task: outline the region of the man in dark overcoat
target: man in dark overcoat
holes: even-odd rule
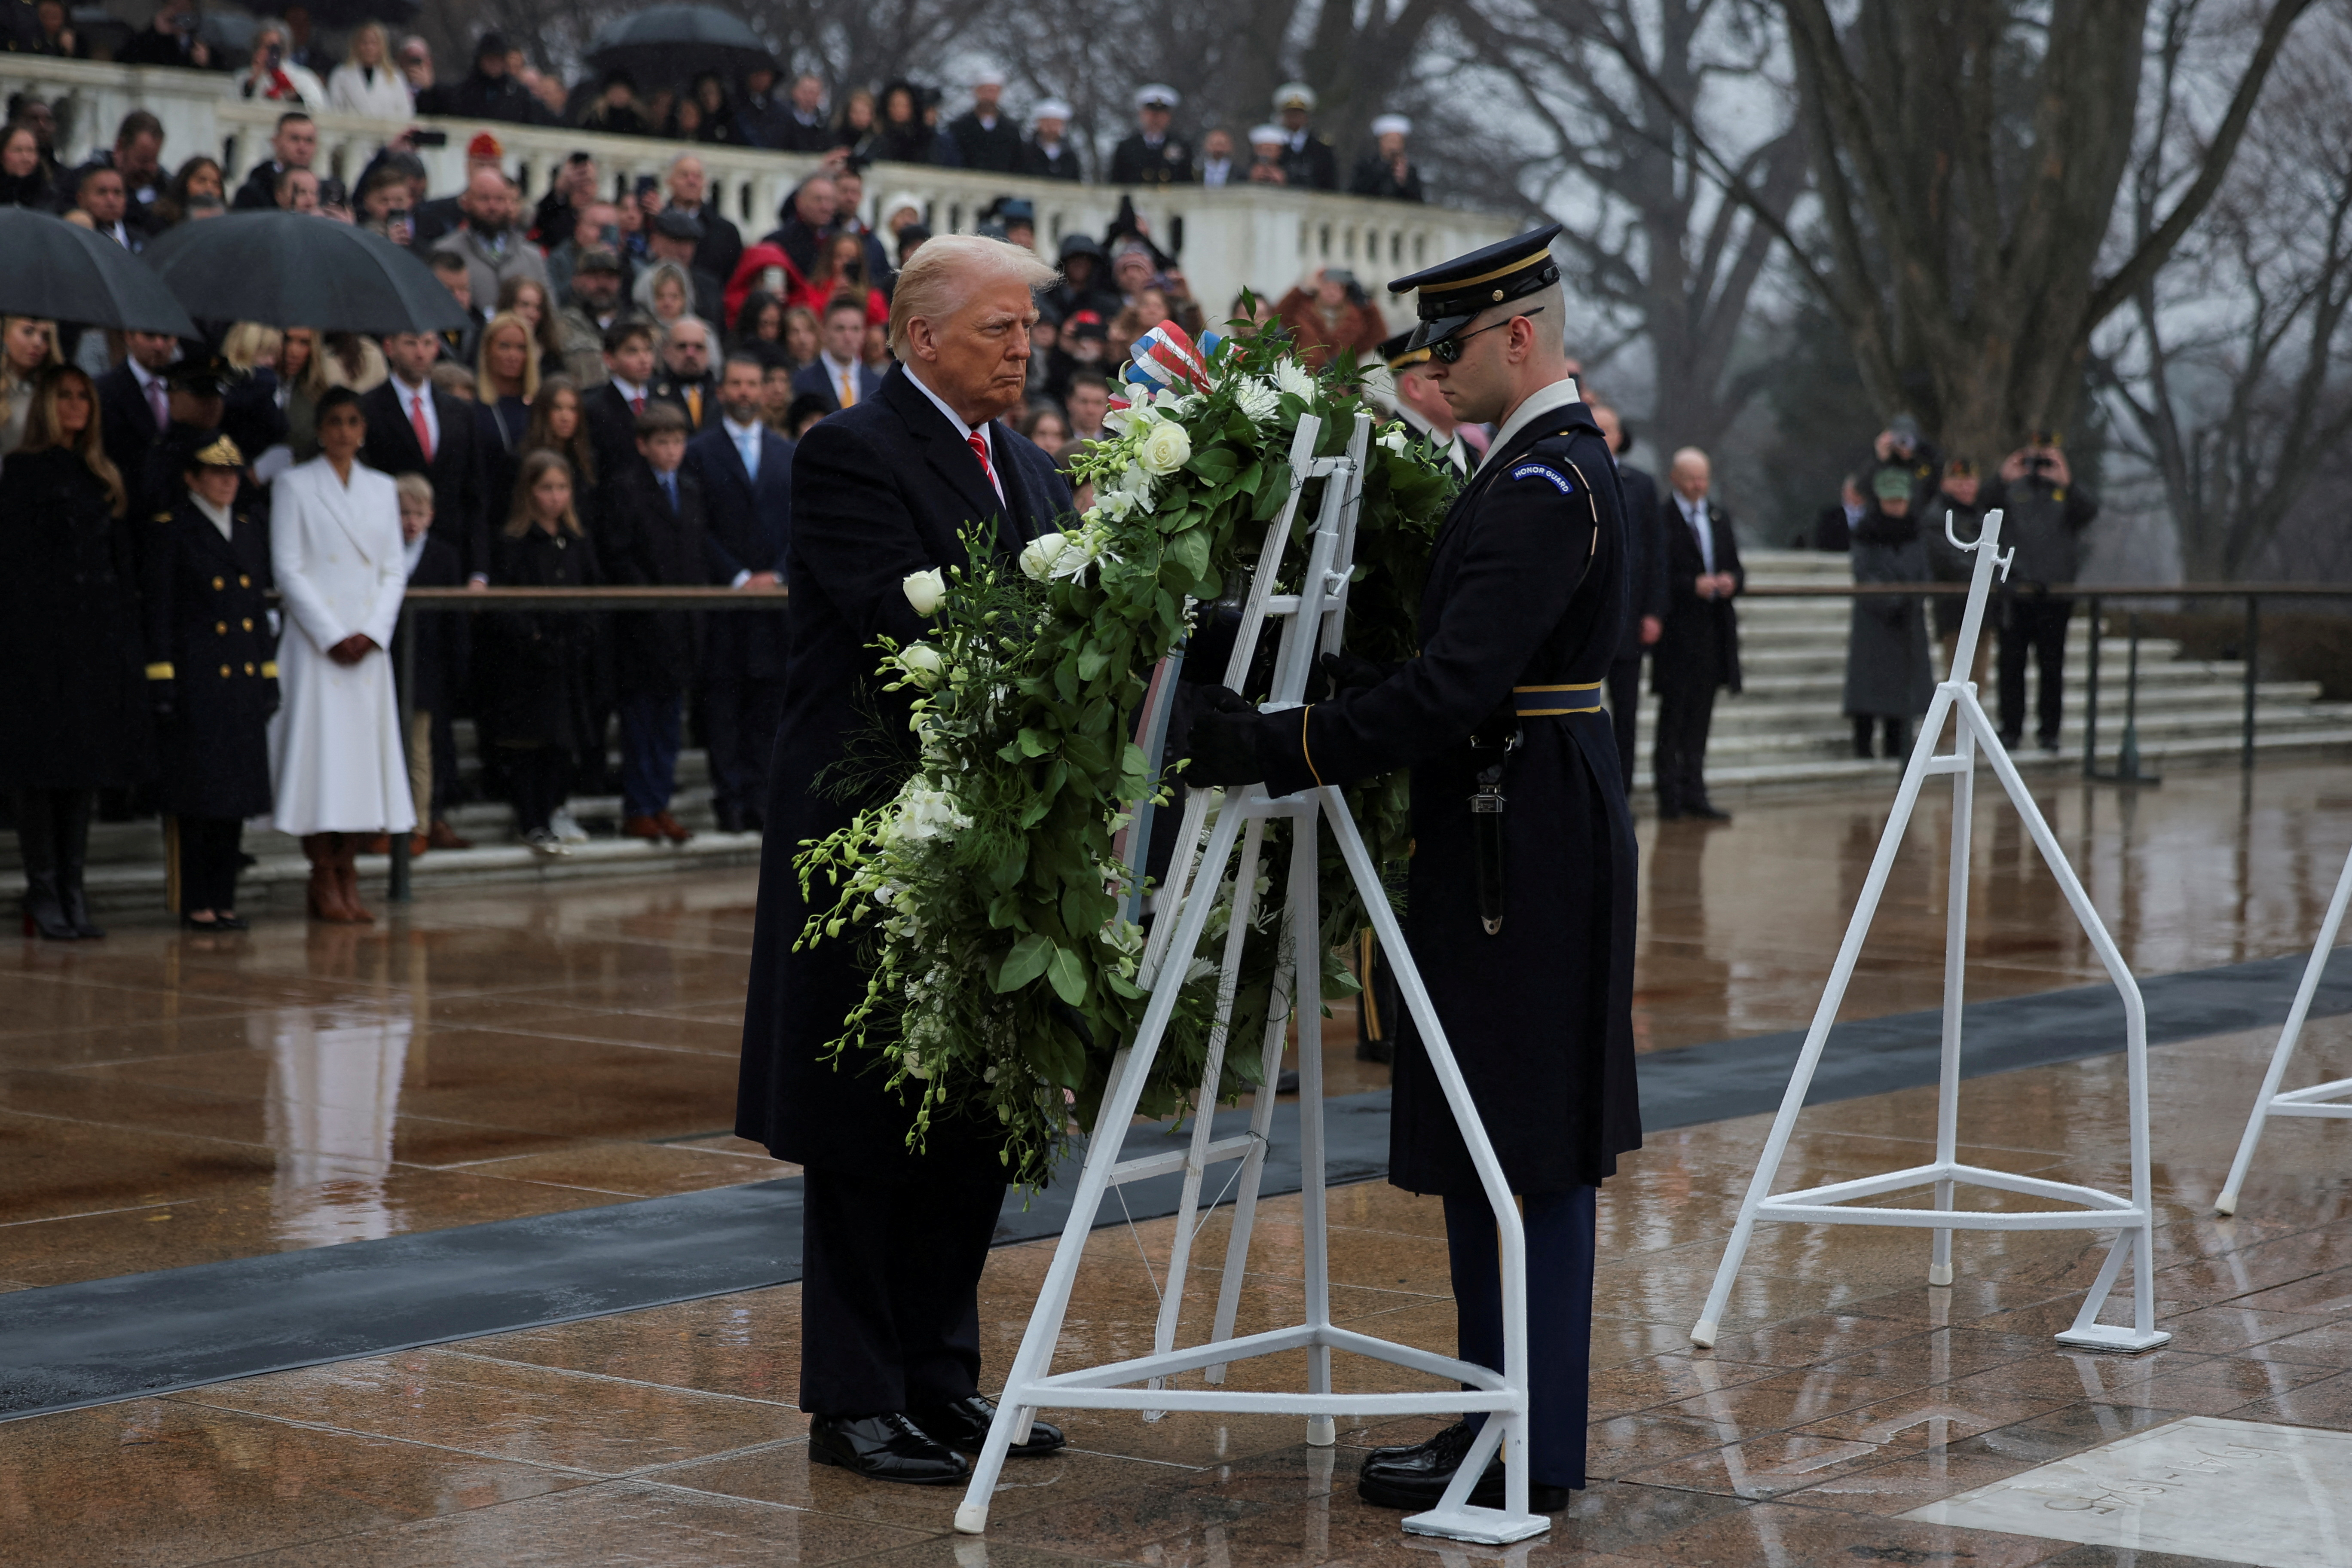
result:
[[[183,478],[178,501],[146,523],[140,553],[147,687],[156,721],[170,906],[192,930],[245,930],[234,909],[243,821],[269,811],[274,801],[267,728],[279,699],[268,599],[273,584],[268,532],[260,518],[236,503],[245,458],[232,439],[219,436],[200,447],[182,447]]]
[[[802,1408],[811,1415],[811,1459],[877,1479],[939,1485],[961,1482],[994,1412],[977,1389],[981,1363],[977,1287],[1005,1189],[998,1126],[934,1121],[920,1152],[907,1148],[913,1097],[884,1089],[889,1064],[880,1052],[834,1062],[827,1049],[868,984],[856,941],[829,940],[793,951],[812,913],[793,863],[803,841],[830,836],[882,798],[843,801],[821,788],[820,775],[879,723],[904,733],[911,699],[879,689],[877,636],[915,641],[930,628],[906,595],[905,578],[966,561],[959,532],[967,523],[994,524],[993,552],[1006,563],[1070,509],[1070,497],[1050,458],[1000,421],[1023,400],[1034,290],[1055,276],[1027,250],[980,237],[946,236],[925,244],[901,276],[893,301],[891,345],[898,360],[876,396],[818,423],[795,450],[786,571],[793,612],[784,714],[772,759],[736,1131],[804,1167]],[[1058,1448],[1061,1433],[1039,1423],[1015,1456]]]
[[[1564,305],[1548,226],[1391,284],[1420,289],[1417,339],[1461,421],[1500,423],[1486,457],[1451,510],[1433,544],[1419,618],[1421,656],[1390,671],[1342,655],[1326,662],[1340,692],[1299,712],[1259,713],[1231,691],[1211,689],[1191,731],[1189,780],[1230,784],[1260,781],[1276,795],[1412,768],[1412,834],[1405,931],[1411,951],[1510,1189],[1524,1198],[1530,1378],[1530,1506],[1557,1511],[1583,1482],[1596,1186],[1640,1141],[1631,1020],[1636,850],[1601,689],[1617,647],[1627,587],[1620,495],[1608,447],[1569,374],[1559,328]],[[1396,1048],[1390,1182],[1444,1198],[1462,1360],[1500,1370],[1505,1346],[1496,1219],[1416,1027]],[[1422,1444],[1368,1456],[1358,1486],[1367,1501],[1415,1510],[1433,1507],[1460,1467],[1484,1418],[1474,1415]],[[1483,1505],[1503,1500],[1499,1457],[1471,1493]]]
[[[727,361],[719,388],[719,417],[688,443],[687,466],[697,477],[709,510],[696,580],[748,592],[771,592],[782,586],[792,521],[793,444],[768,427],[761,416],[765,369],[756,358],[741,354]],[[782,711],[789,636],[786,610],[781,604],[773,612],[729,611],[709,617],[700,672],[702,729],[712,780],[714,814],[722,831],[740,831],[762,826],[769,763]]]
[[[1622,501],[1626,540],[1629,599],[1618,648],[1607,679],[1611,715],[1621,763],[1621,781],[1630,802],[1632,795],[1643,657],[1661,639],[1667,607],[1663,541],[1658,530],[1658,495],[1654,477],[1622,458],[1633,441],[1614,409],[1597,401],[1591,404],[1594,417],[1617,460],[1616,471]]]
[[[1711,468],[1706,454],[1686,447],[1675,453],[1669,470],[1670,492],[1656,513],[1664,539],[1668,610],[1653,657],[1653,686],[1660,699],[1653,763],[1660,819],[1730,820],[1709,799],[1702,771],[1717,690],[1742,689],[1734,600],[1746,585],[1730,515],[1711,498]]]

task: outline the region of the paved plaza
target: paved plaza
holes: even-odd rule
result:
[[[2198,1562],[2352,1563],[2352,1442],[2311,1435],[2352,1432],[2352,1127],[2274,1121],[2236,1218],[2211,1215],[2276,1024],[2171,1039],[2151,1050],[2160,1351],[2125,1358],[2055,1346],[2105,1254],[2102,1234],[1960,1234],[1955,1287],[1928,1288],[1924,1234],[1858,1228],[1760,1228],[1712,1352],[1686,1340],[1770,1121],[1752,1114],[1656,1131],[1601,1194],[1591,1488],[1536,1542],[1496,1551],[1409,1538],[1352,1489],[1364,1450],[1433,1431],[1431,1419],[1342,1427],[1336,1449],[1308,1449],[1297,1417],[1060,1412],[1070,1450],[1010,1467],[984,1541],[950,1532],[957,1491],[886,1487],[808,1464],[797,1394],[798,1286],[785,1284],[131,1396],[0,1423],[0,1561],[50,1564],[886,1563],[1021,1568],[1092,1562],[1227,1568],[1265,1563],[1949,1563],[2176,1568]],[[124,918],[106,943],[0,952],[0,1302],[41,1302],[43,1289],[327,1248],[769,1182],[793,1172],[729,1135],[753,877],[724,870],[530,889],[445,889],[366,931],[264,921],[248,938],[203,938]],[[2352,837],[2352,786],[2340,761],[2177,773],[2146,793],[2042,780],[2035,793],[2141,979],[2238,967],[2306,951]],[[1885,817],[1886,789],[1749,799],[1728,827],[1644,822],[1636,1025],[1645,1054],[1777,1035],[1808,1023]],[[2106,1052],[1970,1079],[1959,1120],[1965,1161],[2115,1190],[2126,1182],[2123,1057]],[[1335,1320],[1450,1354],[1454,1331],[1439,1205],[1370,1181],[1331,1194]],[[2095,984],[2102,973],[2011,816],[1979,800],[1969,997],[2027,998]],[[1843,1016],[1859,1021],[1931,1009],[1941,1000],[1945,819],[1931,803],[1915,825]],[[1061,1347],[1064,1368],[1148,1351],[1173,1220],[1096,1231]],[[1784,1188],[1922,1163],[1933,1153],[1935,1089],[1915,1085],[1809,1110],[1781,1175]],[[1262,1205],[1240,1329],[1292,1322],[1300,1310],[1298,1198]],[[997,1249],[982,1288],[989,1378],[1003,1376],[1053,1247],[1034,1238]],[[2352,1074],[2352,1016],[2328,1014],[2308,1027],[2291,1085]],[[1218,1211],[1198,1238],[1180,1343],[1205,1338],[1227,1219]],[[1344,1007],[1325,1054],[1334,1096],[1378,1090],[1386,1069],[1356,1061]],[[1298,1386],[1303,1355],[1237,1364],[1241,1387]],[[2199,1485],[2185,1525],[2100,1498],[2189,1495]],[[1397,1386],[1412,1376],[1339,1358],[1340,1387]]]

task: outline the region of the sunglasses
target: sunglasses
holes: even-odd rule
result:
[[[1481,329],[1431,344],[1429,351],[1433,359],[1441,363],[1451,364],[1458,363],[1463,352],[1463,344],[1482,333],[1507,327],[1514,321],[1540,314],[1543,307],[1537,307]]]

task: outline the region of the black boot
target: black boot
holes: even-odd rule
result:
[[[1855,757],[1860,760],[1870,760],[1873,755],[1872,743],[1876,721],[1870,716],[1856,716],[1852,721],[1853,735],[1853,750]]]
[[[53,795],[59,902],[64,919],[70,924],[76,936],[82,939],[102,938],[106,933],[91,921],[85,895],[84,878],[92,802],[89,791],[58,791]]]
[[[1899,718],[1889,717],[1884,721],[1884,756],[1888,759],[1906,759],[1910,749],[1911,741],[1906,721]]]
[[[26,883],[23,904],[26,934],[54,941],[76,940],[77,932],[63,912],[59,902],[56,859],[54,817],[49,791],[24,790],[16,796],[16,827]]]

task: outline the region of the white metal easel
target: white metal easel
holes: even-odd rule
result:
[[[2352,1092],[2352,1077],[2283,1093],[2280,1087],[2352,899],[2352,855],[2348,855],[2244,1132],[2225,1186],[2214,1204],[2217,1215],[2233,1215],[2267,1117],[2286,1116],[2352,1120],[2352,1103],[2342,1103]]]
[[[1954,1280],[1951,1239],[1955,1229],[1998,1231],[2117,1229],[2107,1258],[2072,1327],[2055,1336],[2063,1344],[2106,1351],[2140,1352],[2164,1343],[2172,1336],[2155,1328],[2146,1013],[2137,984],[1990,721],[1968,677],[1997,568],[2005,578],[2010,559],[1998,553],[2001,511],[1988,512],[1978,542],[1965,542],[1945,524],[1953,547],[1976,552],[1971,587],[1949,677],[1940,684],[1924,721],[1864,888],[1706,1305],[1690,1336],[1702,1348],[1713,1345],[1754,1227],[1759,1221],[1905,1226],[1933,1231],[1928,1283],[1947,1287]],[[2122,998],[2126,1014],[2131,1196],[1963,1164],[1958,1159],[1958,1111],[1975,768],[1979,748],[2015,807]],[[1931,1163],[1773,1196],[1774,1182],[1922,788],[1935,775],[1950,776],[1953,797],[1937,1154]],[[1955,1189],[1964,1184],[2081,1206],[2007,1213],[1955,1209]],[[2123,1328],[2096,1321],[2126,1260],[2135,1264],[2134,1323]],[[1934,1208],[1849,1206],[1852,1202],[1931,1184]],[[1954,752],[1937,754],[1947,716],[1955,719]]]
[[[1406,1531],[1496,1545],[1528,1538],[1549,1525],[1527,1507],[1528,1358],[1524,1236],[1517,1206],[1341,792],[1328,786],[1269,799],[1260,788],[1228,790],[1201,853],[1210,792],[1189,798],[1169,886],[1142,961],[1151,996],[1137,1038],[1117,1056],[1066,1223],[954,1523],[961,1532],[982,1533],[1010,1444],[1024,1439],[1041,1407],[1304,1414],[1309,1445],[1333,1445],[1336,1417],[1486,1412],[1489,1417],[1438,1506],[1402,1521]],[[1321,1091],[1318,833],[1328,825],[1357,884],[1493,1208],[1500,1236],[1506,1365],[1501,1373],[1338,1327],[1330,1322]],[[1345,456],[1316,458],[1320,420],[1303,417],[1292,445],[1289,499],[1266,534],[1225,679],[1238,687],[1267,616],[1284,619],[1268,712],[1299,708],[1316,654],[1340,647],[1370,417],[1360,413]],[[1184,1180],[1153,1354],[1055,1374],[1052,1361],[1089,1232],[1110,1187],[1181,1170]],[[1306,1323],[1234,1339],[1233,1335],[1286,1024],[1297,1023]],[[1119,1156],[1142,1089],[1239,840],[1240,864],[1223,961],[1220,999],[1187,1151],[1122,1160]],[[1264,1070],[1246,1135],[1213,1138],[1213,1103],[1267,819],[1291,822],[1286,938],[1262,1046]],[[1209,1342],[1180,1352],[1173,1343],[1204,1170],[1234,1157],[1244,1161],[1214,1325]],[[1331,1352],[1339,1349],[1467,1385],[1460,1390],[1345,1394],[1332,1391]],[[1308,1351],[1307,1392],[1242,1392],[1221,1388],[1227,1363],[1299,1349]],[[1273,592],[1306,483],[1326,481],[1299,595]],[[1499,1444],[1507,1466],[1504,1508],[1475,1507],[1467,1498]],[[1200,1370],[1208,1387],[1170,1387],[1177,1374]]]

